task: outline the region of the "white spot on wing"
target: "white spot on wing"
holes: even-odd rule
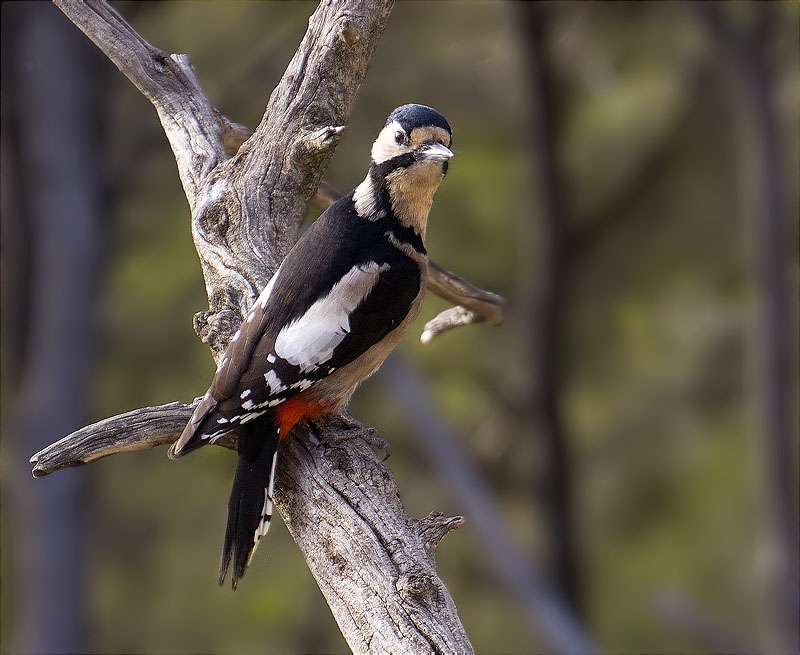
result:
[[[274,363],[276,362],[276,358],[275,355],[270,353],[267,357],[267,361],[270,363]]]
[[[282,382],[274,370],[269,370],[264,376],[266,382],[269,387],[269,394],[275,394],[279,393],[287,388]]]
[[[246,389],[241,393],[240,398],[243,399],[247,398],[251,393],[251,389]]]
[[[294,383],[289,386],[290,389],[298,389],[302,391],[312,386],[313,382],[314,381],[306,379],[302,379]]]
[[[388,264],[379,265],[373,261],[368,264],[355,266],[338,281],[326,296],[312,304],[305,314],[281,330],[275,342],[275,353],[291,364],[300,367],[302,372],[312,371],[330,358],[334,350],[349,331],[350,327],[349,319],[351,314],[368,295],[376,284],[381,272],[388,269]]]
[[[242,403],[241,407],[246,410],[251,410],[254,406],[254,404],[252,400],[248,400],[243,403]]]

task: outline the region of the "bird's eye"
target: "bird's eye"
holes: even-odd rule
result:
[[[397,130],[394,135],[394,138],[397,144],[401,144],[405,142],[406,137],[405,133],[401,130]]]

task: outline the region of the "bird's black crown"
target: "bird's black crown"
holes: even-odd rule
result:
[[[446,119],[438,112],[434,109],[428,106],[417,104],[406,104],[395,109],[389,116],[386,122],[387,125],[394,121],[398,122],[404,130],[408,133],[416,127],[429,126],[441,127],[451,134],[453,133]]]

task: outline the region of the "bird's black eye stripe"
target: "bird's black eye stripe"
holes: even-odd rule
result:
[[[371,168],[371,172],[374,178],[383,179],[390,173],[395,170],[408,167],[416,162],[414,154],[409,152],[394,157],[383,162],[377,163],[373,162]]]

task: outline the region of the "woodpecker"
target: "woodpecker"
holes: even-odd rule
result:
[[[378,369],[418,316],[426,290],[428,262],[425,246],[427,218],[435,193],[446,173],[451,156],[452,130],[443,116],[429,106],[409,103],[393,110],[372,146],[368,176],[352,192],[330,206],[298,240],[252,306],[225,351],[209,389],[196,408],[181,436],[170,448],[169,457],[175,459],[238,428],[238,462],[228,508],[228,517],[218,579],[222,585],[232,560],[232,585],[235,590],[261,538],[270,526],[279,441],[288,437],[294,425],[336,411],[346,404],[358,385]]]

